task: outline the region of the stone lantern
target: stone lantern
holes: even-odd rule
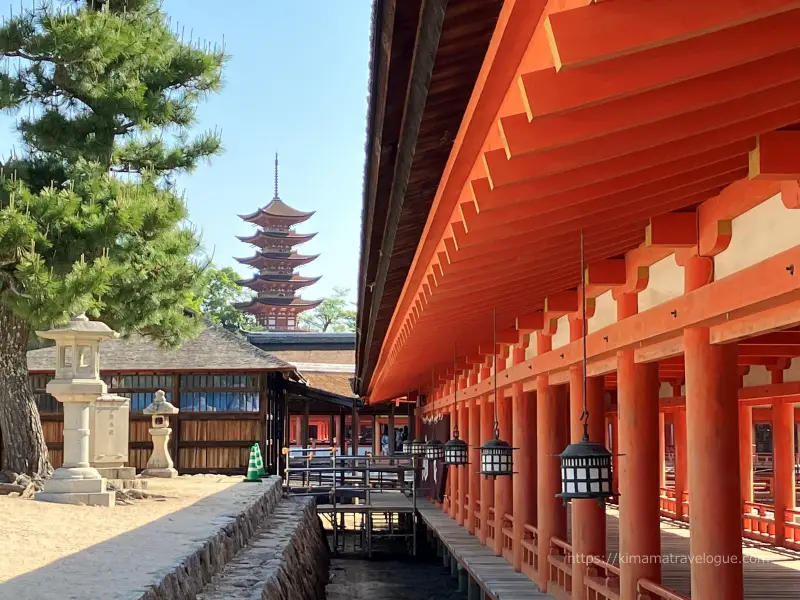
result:
[[[36,332],[40,337],[54,340],[56,344],[56,369],[54,378],[47,384],[46,391],[64,405],[63,464],[44,484],[43,491],[36,494],[36,499],[59,503],[114,506],[115,494],[106,490],[106,481],[90,463],[89,441],[90,431],[90,404],[107,392],[107,385],[100,379],[99,348],[101,340],[115,338],[119,335],[103,323],[89,320],[83,313],[72,318],[66,325],[48,331]]]
[[[169,426],[169,415],[177,414],[180,410],[165,399],[165,394],[162,390],[158,390],[152,403],[143,410],[143,414],[150,414],[152,418],[151,427],[149,431],[153,440],[153,452],[147,463],[147,467],[142,474],[149,477],[173,478],[179,476],[173,465],[173,461],[169,453],[168,444],[172,430]]]

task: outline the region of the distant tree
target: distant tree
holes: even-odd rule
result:
[[[205,272],[206,286],[202,306],[202,313],[213,323],[219,325],[232,332],[238,332],[242,330],[256,331],[264,329],[256,321],[252,315],[244,313],[234,308],[235,303],[246,301],[253,296],[252,292],[237,284],[236,281],[241,279],[237,273],[230,267],[216,268],[211,267]]]
[[[332,295],[324,299],[318,307],[312,310],[301,314],[299,320],[301,327],[313,331],[324,332],[328,331],[337,332],[354,332],[356,325],[356,311],[348,306],[347,296],[350,289],[334,287]]]
[[[191,138],[198,101],[220,88],[224,53],[178,37],[171,29],[159,0],[67,0],[42,2],[3,21],[0,34],[0,110],[16,116],[22,150],[0,165],[0,425],[5,469],[46,477],[51,470],[42,429],[28,380],[26,353],[32,331],[65,322],[71,315],[83,311],[123,333],[136,332],[151,336],[168,345],[177,345],[201,329],[198,283],[202,269],[193,258],[200,245],[196,235],[186,224],[187,206],[174,185],[175,177],[221,151],[221,141],[215,132]]]

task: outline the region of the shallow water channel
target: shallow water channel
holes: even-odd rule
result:
[[[458,592],[457,580],[450,577],[449,570],[443,567],[441,560],[386,559],[336,558],[331,559],[329,583],[326,589],[326,600],[466,600],[466,594]]]

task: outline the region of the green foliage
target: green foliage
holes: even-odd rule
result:
[[[0,110],[22,116],[16,124],[23,143],[23,152],[0,165],[0,300],[35,327],[48,327],[82,310],[121,331],[150,334],[166,345],[178,344],[200,328],[201,299],[208,281],[196,259],[200,240],[186,224],[187,207],[174,185],[174,177],[221,151],[221,141],[215,132],[190,138],[198,101],[220,88],[225,53],[183,42],[171,30],[157,0],[73,0],[29,10],[9,20],[0,29],[0,53],[7,59],[0,64]]]
[[[348,307],[347,296],[350,290],[337,287],[334,287],[332,296],[324,299],[318,307],[313,310],[302,313],[299,318],[299,323],[302,328],[320,332],[330,331],[335,332],[354,332],[356,325],[356,311]]]
[[[202,305],[202,312],[210,321],[232,332],[247,331],[258,331],[263,330],[252,315],[243,313],[234,308],[234,303],[245,302],[253,296],[252,292],[238,285],[236,281],[241,279],[237,273],[230,267],[220,268],[209,268],[205,274],[207,282],[206,292]]]

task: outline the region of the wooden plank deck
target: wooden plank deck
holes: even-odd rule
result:
[[[543,593],[525,576],[515,572],[509,563],[486,548],[438,507],[423,501],[418,504],[418,511],[424,521],[436,534],[463,567],[467,569],[491,597],[497,600],[516,600],[526,598],[553,598]],[[800,552],[779,548],[749,540],[743,540],[745,588],[745,600],[800,600]],[[662,582],[664,586],[688,597],[691,593],[689,524],[663,519],[661,526]],[[607,512],[607,551],[610,562],[616,562],[619,555],[619,511],[610,507]]]
[[[413,505],[410,498],[400,491],[371,492],[369,503],[351,504],[336,504],[337,512],[358,513],[374,512],[381,513],[408,513],[413,512]],[[329,504],[318,504],[318,512],[329,512],[333,510],[333,505]]]
[[[800,596],[800,553],[748,540],[743,540],[743,553],[746,600],[798,600]],[[661,531],[662,572],[662,585],[689,597],[691,592],[689,531],[688,524],[666,520],[662,520]],[[613,560],[619,549],[618,510],[609,508],[607,515],[607,546],[609,557]]]
[[[460,526],[438,507],[423,501],[418,504],[418,511],[422,519],[447,548],[450,553],[480,586],[489,597],[495,600],[507,600],[552,599],[552,597],[541,592],[537,586],[525,576],[514,571],[512,566],[504,558],[495,556],[493,552],[481,545],[475,537],[470,535],[466,529]]]

